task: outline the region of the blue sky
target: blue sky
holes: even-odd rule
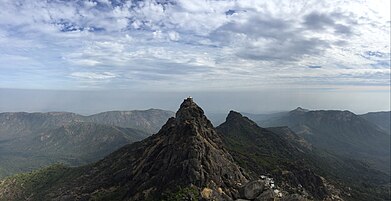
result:
[[[381,102],[361,103],[378,105],[378,110],[389,109],[389,98],[390,81],[390,0],[354,1],[293,1],[217,0],[213,1],[167,0],[134,0],[130,1],[118,0],[0,0],[0,88],[9,89],[94,91],[125,90],[138,93],[148,91],[184,93],[188,92],[233,91],[250,91],[255,92],[273,90],[307,91],[309,93],[327,95],[331,89],[339,93],[358,93],[362,96],[380,93]],[[354,96],[349,98],[343,103],[335,103],[334,107],[340,107],[356,100]]]

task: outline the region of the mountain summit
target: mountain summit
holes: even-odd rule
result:
[[[185,99],[180,106],[179,110],[177,111],[176,116],[177,121],[189,121],[202,120],[206,120],[206,118],[204,115],[204,111],[194,102],[192,98],[188,97],[190,98]]]
[[[297,108],[289,112],[292,113],[297,114],[309,112],[310,110],[302,108],[303,107],[297,107]]]
[[[203,111],[191,98],[187,98],[181,105],[174,118],[170,118],[158,133],[145,141],[145,151],[139,165],[141,170],[150,170],[146,176],[144,171],[137,173],[143,181],[144,185],[138,186],[146,188],[138,190],[148,190],[154,186],[159,186],[156,190],[157,194],[164,192],[168,189],[174,189],[179,186],[189,187],[193,185],[199,188],[207,188],[215,192],[219,191],[221,196],[238,197],[237,187],[247,181],[239,167],[234,163],[232,158],[228,152],[223,148],[221,140],[209,120],[205,116]],[[164,187],[160,185],[161,183],[165,183]]]

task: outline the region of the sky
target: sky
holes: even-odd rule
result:
[[[346,109],[359,113],[371,111],[390,110],[390,0],[325,1],[251,0],[128,0],[0,0],[0,111],[70,111],[82,113],[91,113],[108,110],[159,108],[175,110],[184,97],[192,96],[211,112],[219,112],[235,109],[241,111],[257,113],[288,110],[300,106],[312,109]]]

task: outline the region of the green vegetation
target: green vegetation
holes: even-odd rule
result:
[[[192,201],[198,201],[199,199],[199,193],[197,188],[195,187],[189,187],[181,188],[183,187],[178,187],[175,191],[166,193],[163,193],[162,198],[158,199],[162,201],[181,201],[185,200]]]
[[[126,194],[126,190],[121,187],[112,187],[108,189],[100,189],[94,192],[91,196],[91,197],[90,201],[108,201],[106,200],[115,201],[121,201]]]
[[[15,175],[7,178],[0,183],[0,193],[1,197],[6,198],[3,200],[8,200],[10,197],[13,200],[22,200],[33,197],[35,200],[39,200],[45,198],[45,193],[49,189],[54,185],[58,185],[60,180],[65,177],[70,176],[71,169],[61,164],[57,164],[38,170],[28,173],[24,173]]]

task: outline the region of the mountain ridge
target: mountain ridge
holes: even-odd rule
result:
[[[261,125],[268,127],[283,126],[287,126],[292,129],[295,133],[302,137],[312,144],[318,147],[338,154],[344,156],[353,158],[359,160],[366,160],[375,167],[389,174],[391,169],[386,165],[390,163],[390,136],[373,124],[360,116],[349,111],[331,110],[314,110],[316,111],[298,112],[290,112],[277,118],[264,121],[256,122]]]

